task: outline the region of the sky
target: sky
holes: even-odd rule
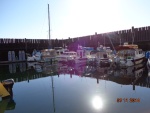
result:
[[[21,39],[25,38],[30,39],[48,39],[48,3],[50,6],[50,29],[51,27],[50,38],[53,39],[68,39],[68,37],[73,38],[95,34],[95,32],[99,33],[103,33],[121,30],[127,29],[131,29],[132,25],[136,28],[150,26],[150,0],[0,0],[0,38],[17,38]]]

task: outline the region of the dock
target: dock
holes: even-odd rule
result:
[[[0,61],[0,65],[7,64],[15,63],[19,63],[26,62],[26,60],[22,61]]]

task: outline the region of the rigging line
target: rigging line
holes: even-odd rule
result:
[[[115,52],[116,52],[115,48],[110,38],[109,34],[107,35],[113,48]]]

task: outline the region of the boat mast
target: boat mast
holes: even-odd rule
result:
[[[50,14],[49,7],[49,3],[48,5],[48,20],[49,30],[49,34],[48,32],[49,36],[49,38],[48,45],[49,43],[48,47],[50,49],[51,48],[50,35]]]

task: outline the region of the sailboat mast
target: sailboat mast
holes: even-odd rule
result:
[[[49,43],[49,49],[51,45],[50,38],[50,14],[49,7],[49,3],[48,6],[48,19],[49,31],[49,40],[48,45]]]

